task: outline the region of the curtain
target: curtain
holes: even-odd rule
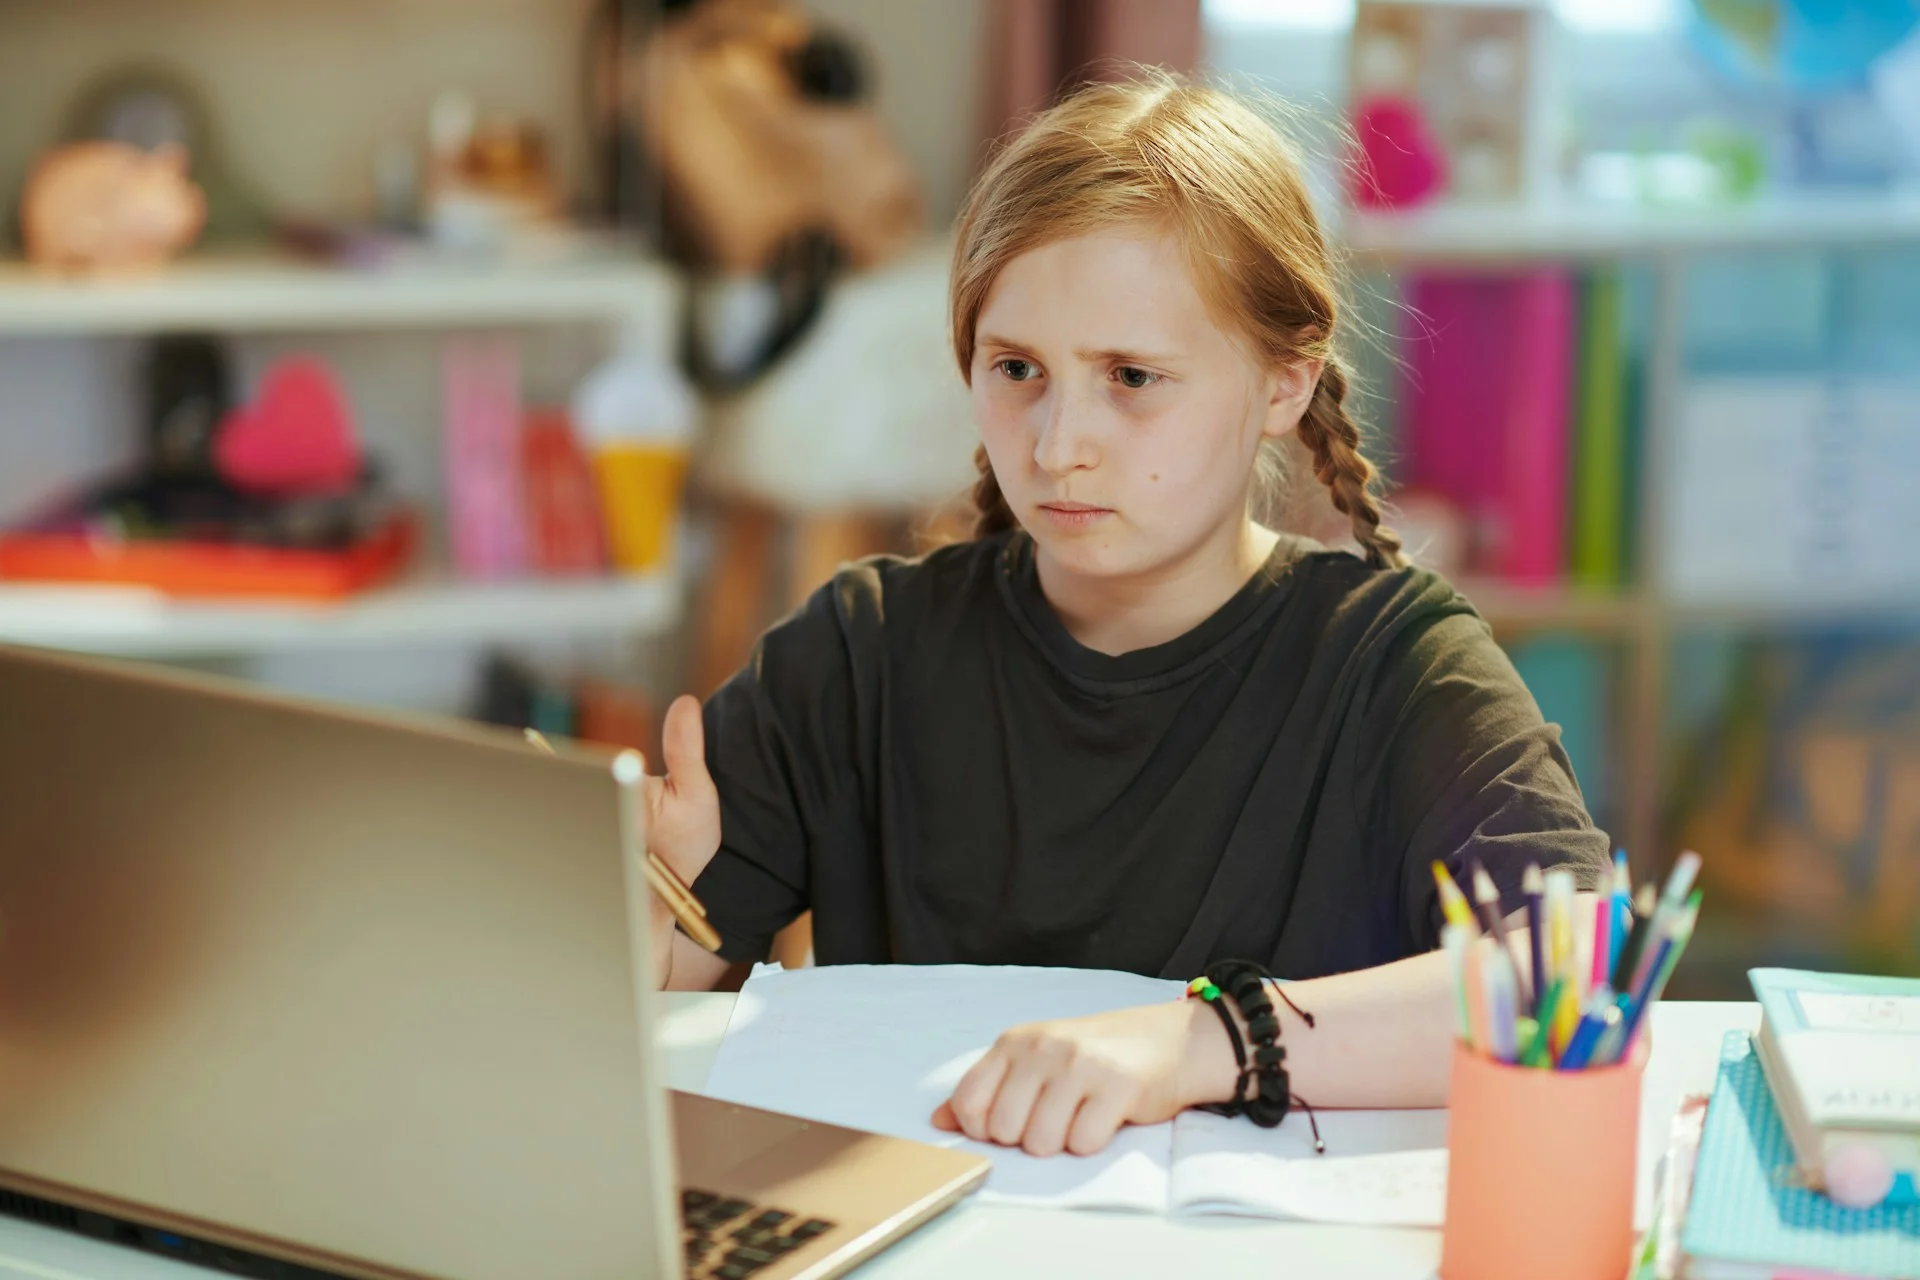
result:
[[[1086,80],[1124,76],[1126,63],[1142,63],[1190,73],[1198,65],[1201,48],[1201,0],[989,0],[991,25],[985,67],[983,138],[989,142],[1056,99],[1063,92]]]

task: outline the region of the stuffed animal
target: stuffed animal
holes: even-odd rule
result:
[[[159,270],[169,259],[195,242],[206,218],[206,203],[202,192],[188,176],[188,153],[174,145],[148,151],[116,141],[89,141],[63,146],[45,155],[31,172],[22,202],[21,221],[27,259],[40,267],[81,274],[143,274]]]

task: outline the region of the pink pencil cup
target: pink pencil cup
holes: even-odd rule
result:
[[[1644,1052],[1622,1065],[1572,1072],[1517,1067],[1482,1056],[1455,1042],[1449,1121],[1449,1167],[1441,1276],[1446,1280],[1622,1280],[1629,1270],[1635,1242],[1633,1221]]]

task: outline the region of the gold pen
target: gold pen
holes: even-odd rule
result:
[[[699,945],[710,952],[717,952],[722,940],[706,919],[706,909],[689,887],[665,861],[649,849],[646,853],[644,866],[648,882],[654,891],[667,905],[682,929]],[[551,755],[558,754],[546,737],[536,729],[528,728],[523,731],[527,742],[541,752]]]

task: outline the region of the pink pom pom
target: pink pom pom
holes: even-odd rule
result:
[[[1828,1156],[1824,1172],[1827,1194],[1835,1202],[1846,1207],[1862,1209],[1871,1208],[1881,1203],[1892,1189],[1894,1174],[1890,1162],[1878,1148],[1868,1143],[1850,1142],[1836,1147]]]

